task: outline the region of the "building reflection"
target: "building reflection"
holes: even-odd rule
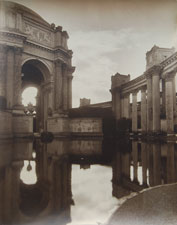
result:
[[[0,192],[0,224],[22,224],[26,222],[32,222],[48,216],[49,215],[61,215],[56,219],[62,220],[65,224],[71,221],[70,214],[70,206],[72,202],[71,183],[71,165],[67,156],[63,155],[57,156],[48,154],[47,149],[47,145],[41,143],[37,141],[34,146],[33,142],[25,141],[19,142],[2,142],[0,148]],[[36,165],[36,175],[37,179],[36,183],[27,185],[20,178],[20,174],[24,165],[24,160],[33,161]],[[36,150],[36,156],[32,159],[32,153]]]
[[[12,141],[2,141],[0,147],[0,224],[22,224],[30,222],[30,224],[34,224],[38,221],[43,221],[42,224],[50,224],[52,215],[52,221],[58,221],[59,224],[68,224],[71,220],[71,205],[75,203],[72,198],[71,181],[72,163],[76,164],[80,164],[80,168],[89,169],[91,164],[100,163],[102,162],[102,140],[69,140],[63,139],[59,140],[55,140],[51,143],[46,144],[42,143],[38,140],[31,141],[22,139],[24,140]],[[46,218],[50,217],[50,221]]]
[[[177,164],[176,160],[177,156],[177,148],[176,143],[154,142],[141,142],[136,140],[132,140],[129,144],[120,145],[118,140],[116,149],[115,153],[115,157],[113,157],[112,168],[113,166],[113,177],[112,181],[113,189],[113,196],[120,198],[131,193],[140,191],[145,188],[151,187],[162,184],[173,183],[177,181]]]
[[[42,143],[38,140],[32,141],[25,140],[11,141],[1,141],[0,150],[0,224],[24,224],[28,222],[35,225],[37,220],[41,224],[50,224],[55,221],[59,224],[66,224],[71,222],[71,205],[75,203],[72,197],[72,189],[71,184],[72,164],[76,164],[80,165],[80,169],[92,169],[92,164],[102,164],[112,168],[112,192],[113,196],[119,199],[130,194],[132,192],[138,192],[145,188],[163,184],[172,183],[177,181],[177,147],[176,143],[154,142],[141,142],[137,140],[130,141],[126,140],[111,141],[93,140],[69,140],[55,140],[51,143],[46,144]],[[34,179],[32,180],[28,177],[29,173]],[[22,179],[24,175],[26,180]]]

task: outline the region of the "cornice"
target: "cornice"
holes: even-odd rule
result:
[[[147,70],[144,72],[144,75],[147,79],[152,77],[153,76],[160,76],[163,69],[162,65],[158,64],[156,65],[155,65],[151,67]]]
[[[175,53],[166,59],[162,62],[160,64],[163,68],[167,66],[177,60],[177,52],[175,52]]]
[[[166,73],[165,80],[168,81],[173,81],[174,78],[177,72],[177,68],[176,68],[171,71]]]
[[[124,84],[122,84],[121,88],[126,88],[136,84],[145,80],[145,75],[143,75],[145,74],[141,75],[138,77],[132,80],[127,82]]]
[[[0,36],[9,36],[17,38],[19,38],[25,41],[27,39],[27,35],[26,34],[14,31],[0,30]]]

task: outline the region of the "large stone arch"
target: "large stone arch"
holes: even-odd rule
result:
[[[43,74],[44,82],[39,85],[42,90],[42,93],[45,104],[41,108],[43,112],[40,119],[43,121],[42,128],[47,129],[46,125],[48,118],[54,115],[59,117],[68,115],[67,114],[68,109],[72,107],[72,96],[71,92],[72,80],[72,73],[74,72],[74,68],[71,63],[72,55],[72,51],[68,49],[67,40],[69,37],[66,31],[63,31],[61,26],[55,27],[55,25],[47,22],[36,13],[30,9],[19,4],[11,2],[1,1],[0,4],[0,12],[1,16],[0,25],[0,102],[0,110],[7,111],[7,110],[12,112],[11,118],[14,122],[12,129],[21,121],[22,124],[28,124],[28,122],[23,123],[19,116],[20,115],[25,119],[24,115],[22,116],[23,108],[21,101],[21,94],[23,86],[22,76],[24,65],[31,65],[31,67],[36,68]],[[20,127],[19,127],[18,133],[22,132]],[[18,113],[18,123],[16,122],[17,116]],[[50,115],[47,113],[50,108]],[[16,128],[14,132],[18,132]]]
[[[37,125],[37,131],[38,131],[45,128],[46,121],[48,116],[48,111],[53,109],[53,93],[52,91],[53,87],[51,81],[51,76],[50,72],[48,68],[44,63],[37,59],[31,59],[27,61],[22,65],[22,83],[21,87],[23,91],[26,87],[35,87],[38,89],[37,102],[36,108],[37,114],[37,121],[36,127]]]
[[[44,76],[45,82],[50,81],[51,81],[52,77],[52,69],[45,61],[40,59],[36,57],[28,57],[24,59],[23,59],[21,67],[25,66],[24,65],[24,64],[29,63],[33,65],[39,69]]]

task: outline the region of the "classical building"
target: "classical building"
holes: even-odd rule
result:
[[[138,129],[138,110],[141,120],[141,131],[145,133],[149,132],[152,133],[158,133],[162,131],[166,132],[169,134],[174,133],[175,129],[175,125],[177,125],[176,104],[176,87],[175,80],[177,69],[177,54],[174,48],[169,49],[167,48],[161,48],[154,46],[146,55],[146,70],[143,75],[140,76],[135,79],[130,80],[130,75],[123,75],[116,73],[112,78],[112,85],[111,89],[112,97],[112,107],[115,116],[117,120],[123,118],[130,118],[132,121],[132,131],[137,133]],[[140,93],[141,99],[138,104],[137,97],[137,93]],[[130,95],[132,98],[132,102],[130,105]]]
[[[10,136],[13,134],[23,134],[33,132],[32,127],[32,118],[24,114],[24,108],[21,101],[21,95],[23,90],[28,87],[37,87],[38,91],[37,102],[37,125],[38,129],[46,129],[48,117],[65,117],[68,109],[72,107],[72,74],[75,69],[71,63],[72,55],[72,51],[68,49],[67,43],[68,35],[66,31],[63,31],[61,26],[56,26],[48,23],[32,10],[16,3],[0,1],[0,6],[0,78],[0,121],[2,125],[0,129],[1,136]]]

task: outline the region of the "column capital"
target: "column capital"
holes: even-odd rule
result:
[[[172,81],[174,78],[177,72],[177,68],[175,68],[175,69],[171,71],[166,73],[165,76],[165,80],[168,81]]]
[[[132,95],[137,95],[137,94],[139,91],[139,89],[134,90],[132,91]]]
[[[153,66],[146,71],[145,70],[144,74],[148,80],[150,78],[153,76],[159,76],[161,73],[163,69],[161,65],[155,65]]]
[[[58,60],[55,60],[55,64],[56,66],[60,66],[64,63],[59,59],[56,59]]]
[[[140,92],[146,92],[147,88],[148,87],[144,86],[143,87],[142,86],[140,90],[142,91]]]
[[[6,52],[8,48],[7,45],[0,44],[0,51],[2,52]]]
[[[17,46],[13,47],[13,48],[16,54],[21,54],[23,52],[23,48],[22,47],[18,47]]]

